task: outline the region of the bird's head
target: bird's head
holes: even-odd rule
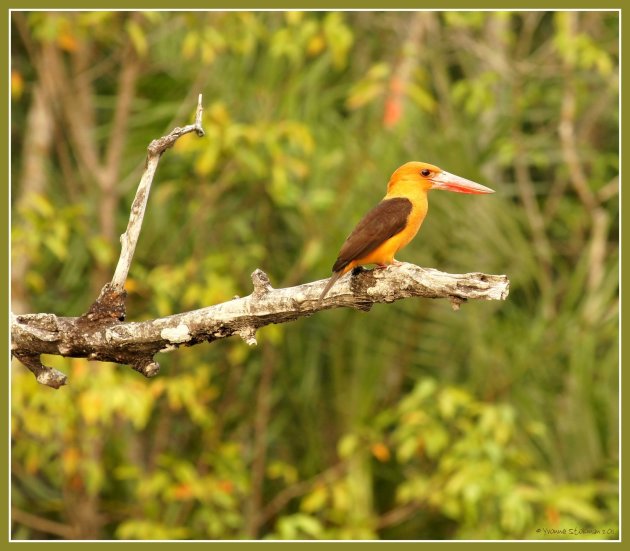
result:
[[[391,190],[396,184],[404,182],[408,185],[410,183],[419,185],[426,191],[433,189],[452,191],[454,192],[472,194],[481,194],[494,193],[494,190],[469,180],[447,172],[434,165],[422,162],[408,162],[400,167],[393,173],[388,186],[388,190]]]

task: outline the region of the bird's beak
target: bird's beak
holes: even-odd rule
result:
[[[494,190],[464,178],[449,173],[445,171],[441,171],[432,178],[431,179],[432,185],[430,189],[444,190],[461,193],[472,194],[481,194],[494,193]]]

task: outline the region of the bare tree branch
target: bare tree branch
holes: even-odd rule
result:
[[[104,286],[99,296],[85,315],[90,322],[105,318],[113,318],[121,320],[125,318],[125,304],[126,294],[124,287],[140,233],[152,182],[161,156],[169,148],[183,135],[194,132],[201,137],[205,135],[202,125],[202,95],[199,94],[195,119],[195,123],[182,128],[176,127],[167,135],[152,141],[148,147],[148,153],[144,172],[131,207],[130,217],[126,231],[121,237],[121,254],[112,281]]]
[[[252,275],[254,290],[251,295],[201,309],[143,322],[120,322],[111,318],[91,320],[86,317],[59,317],[53,314],[35,314],[12,316],[11,323],[12,351],[36,376],[39,382],[57,388],[66,382],[64,375],[41,364],[39,354],[48,354],[128,364],[149,378],[159,373],[159,365],[153,357],[159,352],[170,352],[182,346],[190,346],[238,335],[249,345],[256,345],[256,331],[265,325],[283,323],[309,316],[320,310],[347,307],[368,311],[374,303],[389,303],[410,297],[447,298],[456,310],[467,299],[504,300],[510,291],[507,276],[476,273],[450,274],[405,263],[384,269],[366,270],[342,277],[319,307],[318,298],[326,282],[322,280],[282,289],[273,289],[264,271],[256,270]]]
[[[132,205],[130,219],[126,231],[121,237],[122,251],[111,284],[113,289],[122,293],[141,228],[152,181],[161,155],[182,136],[188,133],[195,132],[201,137],[205,134],[201,125],[202,115],[202,95],[199,93],[195,123],[181,128],[177,127],[166,136],[151,142],[149,146],[146,167]]]

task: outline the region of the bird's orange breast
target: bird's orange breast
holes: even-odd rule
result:
[[[409,243],[415,236],[420,228],[428,209],[427,192],[415,184],[405,185],[402,181],[395,188],[391,188],[384,199],[391,199],[397,197],[402,197],[411,201],[412,206],[403,229],[398,233],[389,238],[369,252],[353,260],[342,270],[346,273],[355,267],[369,264],[388,265],[393,263],[395,254]]]
[[[412,240],[417,233],[421,225],[425,215],[417,211],[412,210],[408,218],[407,224],[402,231],[388,239],[372,251],[366,255],[357,259],[353,262],[355,265],[372,264],[387,265],[393,262],[395,254]]]

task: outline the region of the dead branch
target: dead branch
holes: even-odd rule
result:
[[[121,235],[121,254],[111,282],[105,285],[96,301],[92,304],[85,316],[89,321],[95,321],[99,319],[112,318],[123,320],[126,312],[125,308],[126,294],[124,287],[140,233],[152,182],[161,156],[169,148],[183,135],[194,132],[201,137],[205,135],[202,125],[202,95],[199,94],[195,119],[195,123],[182,128],[176,127],[167,135],[152,141],[148,147],[148,153],[145,168],[132,205],[129,221],[125,233]]]
[[[65,375],[42,364],[39,357],[42,353],[126,364],[150,378],[158,373],[159,365],[154,358],[155,354],[238,335],[249,345],[256,345],[256,331],[266,325],[290,322],[321,310],[344,307],[367,311],[376,303],[388,303],[411,297],[444,298],[450,301],[455,309],[469,299],[504,300],[510,291],[507,276],[477,273],[450,274],[405,263],[383,269],[362,271],[356,275],[348,274],[339,280],[319,307],[318,298],[327,280],[321,280],[289,288],[273,289],[265,272],[258,269],[252,275],[254,291],[248,296],[205,308],[142,322],[121,322],[113,318],[59,317],[53,314],[35,314],[12,316],[11,323],[12,353],[30,369],[41,383],[56,388],[66,383]]]

